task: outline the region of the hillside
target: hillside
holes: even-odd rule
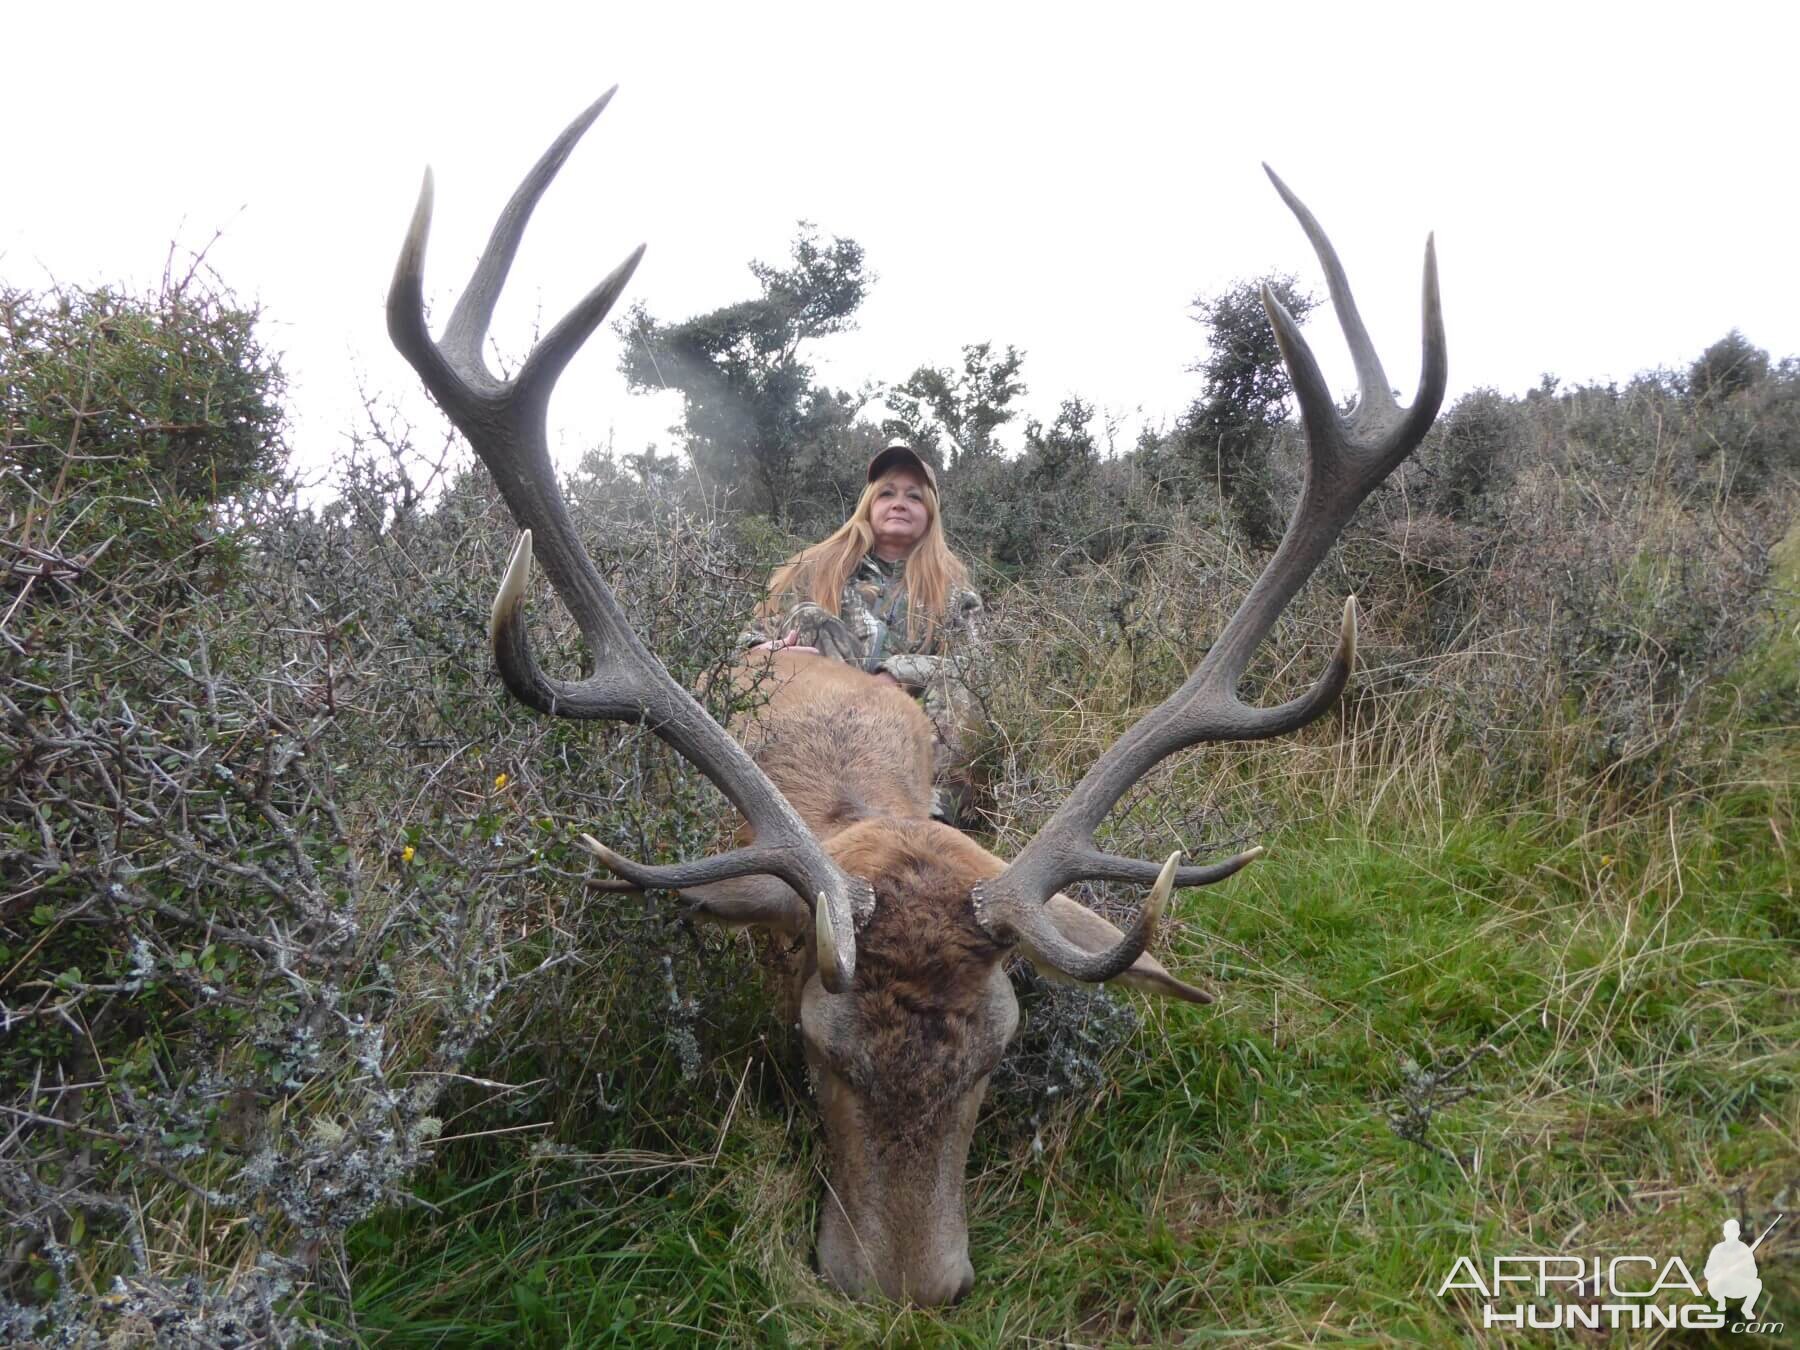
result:
[[[174,1344],[287,1343],[318,1329],[366,1345],[1168,1343],[1234,1334],[1256,1343],[1438,1343],[1469,1334],[1477,1301],[1437,1291],[1458,1258],[1656,1250],[1699,1263],[1726,1216],[1755,1231],[1789,1214],[1757,1253],[1773,1317],[1800,1309],[1800,921],[1792,856],[1800,763],[1800,371],[1728,338],[1683,371],[1625,385],[1467,395],[1361,513],[1252,667],[1253,696],[1274,702],[1313,678],[1349,591],[1363,610],[1361,665],[1341,711],[1294,739],[1184,754],[1154,773],[1109,820],[1110,847],[1142,856],[1267,844],[1269,856],[1222,886],[1182,893],[1158,954],[1220,999],[1199,1009],[1018,981],[1028,1025],[997,1077],[968,1171],[975,1292],[943,1312],[845,1302],[809,1271],[821,1159],[795,1036],[771,1017],[756,946],[604,890],[576,832],[657,861],[697,856],[731,817],[715,791],[640,730],[540,719],[500,690],[485,641],[488,604],[514,528],[465,451],[378,421],[359,428],[333,506],[304,507],[283,478],[279,373],[255,344],[255,315],[195,283],[152,298],[5,295],[3,824],[0,1191],[10,1218],[0,1326],[13,1340],[152,1335]],[[1110,450],[1075,410],[1016,455],[974,455],[945,471],[945,519],[987,597],[982,839],[1012,855],[1113,737],[1183,678],[1262,564],[1251,520],[1182,430]],[[680,464],[588,458],[567,484],[581,530],[647,643],[688,687],[713,689],[770,564],[836,519],[825,494],[783,524],[725,502]],[[577,667],[577,635],[545,592],[533,600],[545,660]],[[1256,482],[1284,504],[1295,486],[1293,431],[1276,430]],[[1097,886],[1079,898],[1116,915],[1138,896]]]

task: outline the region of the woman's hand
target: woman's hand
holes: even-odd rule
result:
[[[788,632],[782,639],[773,639],[754,646],[748,650],[770,652],[785,649],[803,653],[818,654],[819,648],[800,644],[798,630]]]

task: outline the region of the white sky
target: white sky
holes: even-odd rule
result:
[[[799,217],[861,241],[878,279],[854,332],[814,351],[824,377],[846,388],[957,360],[960,345],[984,339],[1025,349],[1026,411],[1047,419],[1071,392],[1136,425],[1165,424],[1194,396],[1204,333],[1187,316],[1193,295],[1277,268],[1324,292],[1303,237],[1259,171],[1267,158],[1332,232],[1393,382],[1409,389],[1417,370],[1419,265],[1426,231],[1437,231],[1450,341],[1452,396],[1482,385],[1519,393],[1546,371],[1583,381],[1687,362],[1733,325],[1777,356],[1800,352],[1794,75],[1800,5],[1224,5],[536,5],[63,4],[0,10],[9,109],[0,130],[0,274],[9,284],[155,282],[171,240],[195,248],[223,229],[210,261],[243,296],[259,300],[290,375],[295,445],[310,464],[329,463],[354,419],[356,375],[439,426],[384,334],[382,298],[425,165],[439,186],[426,285],[442,317],[516,179],[574,113],[613,82],[623,87],[538,209],[502,308],[498,337],[514,353],[641,240],[651,247],[627,297],[672,320],[754,294],[748,259],[782,260]],[[678,417],[678,403],[626,396],[609,327],[565,374],[551,418],[566,453],[607,441],[632,452]],[[1351,386],[1342,345],[1323,310],[1310,327],[1329,374]]]

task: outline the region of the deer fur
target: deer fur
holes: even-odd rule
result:
[[[936,1303],[959,1299],[971,1282],[962,1173],[989,1076],[1018,1028],[1018,1006],[1003,964],[1010,951],[977,922],[969,899],[976,884],[1003,872],[1005,863],[960,832],[931,818],[931,725],[914,700],[893,684],[818,655],[781,650],[750,653],[733,674],[734,687],[751,706],[729,726],[847,874],[871,878],[877,899],[874,915],[858,936],[856,987],[834,996],[817,980],[812,947],[803,947],[786,971],[785,1009],[797,1013],[830,1161],[817,1243],[820,1272],[843,1291]],[[802,937],[811,919],[787,887],[768,878],[747,878],[689,890],[700,915],[731,926],[758,925]],[[1106,920],[1060,894],[1052,908],[1066,935],[1089,951],[1106,950],[1123,936]],[[1120,982],[1193,1002],[1210,1001],[1144,953]]]

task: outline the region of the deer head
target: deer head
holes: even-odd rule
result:
[[[573,121],[527,175],[502,213],[440,340],[431,339],[423,313],[422,270],[433,196],[428,172],[387,301],[390,336],[491,472],[522,532],[494,603],[490,633],[501,678],[515,697],[546,714],[642,722],[709,777],[746,819],[741,845],[708,860],[644,866],[586,840],[605,865],[635,887],[681,890],[702,916],[723,924],[763,926],[803,942],[797,1013],[830,1158],[817,1248],[821,1273],[842,1290],[936,1303],[956,1300],[972,1285],[962,1187],[969,1142],[988,1079],[1018,1026],[1018,1006],[1003,965],[1017,951],[1055,979],[1108,982],[1204,1004],[1211,996],[1171,976],[1146,950],[1174,887],[1212,885],[1254,860],[1260,848],[1204,865],[1133,860],[1098,850],[1093,831],[1134,781],[1171,753],[1202,742],[1270,738],[1303,727],[1339,697],[1354,663],[1356,606],[1347,600],[1337,653],[1307,694],[1267,710],[1241,703],[1236,690],[1251,655],[1365,497],[1425,436],[1445,392],[1446,359],[1433,248],[1426,244],[1422,381],[1411,408],[1397,407],[1333,249],[1311,214],[1271,171],[1269,176],[1315,246],[1359,376],[1360,401],[1343,417],[1293,319],[1264,292],[1300,407],[1310,459],[1300,500],[1276,554],[1184,685],[1106,751],[1034,839],[1009,864],[930,817],[930,725],[898,689],[819,657],[783,651],[767,656],[775,692],[735,738],[707,714],[642,644],[579,541],[556,484],[545,437],[547,401],[557,376],[621,294],[643,252],[640,247],[551,329],[508,381],[491,375],[480,353],[494,307],[531,212],[572,149],[612,97],[611,90]],[[595,660],[590,676],[564,681],[541,670],[528,645],[522,609],[534,552],[574,617]],[[1060,892],[1084,878],[1149,884],[1151,894],[1125,933]]]

